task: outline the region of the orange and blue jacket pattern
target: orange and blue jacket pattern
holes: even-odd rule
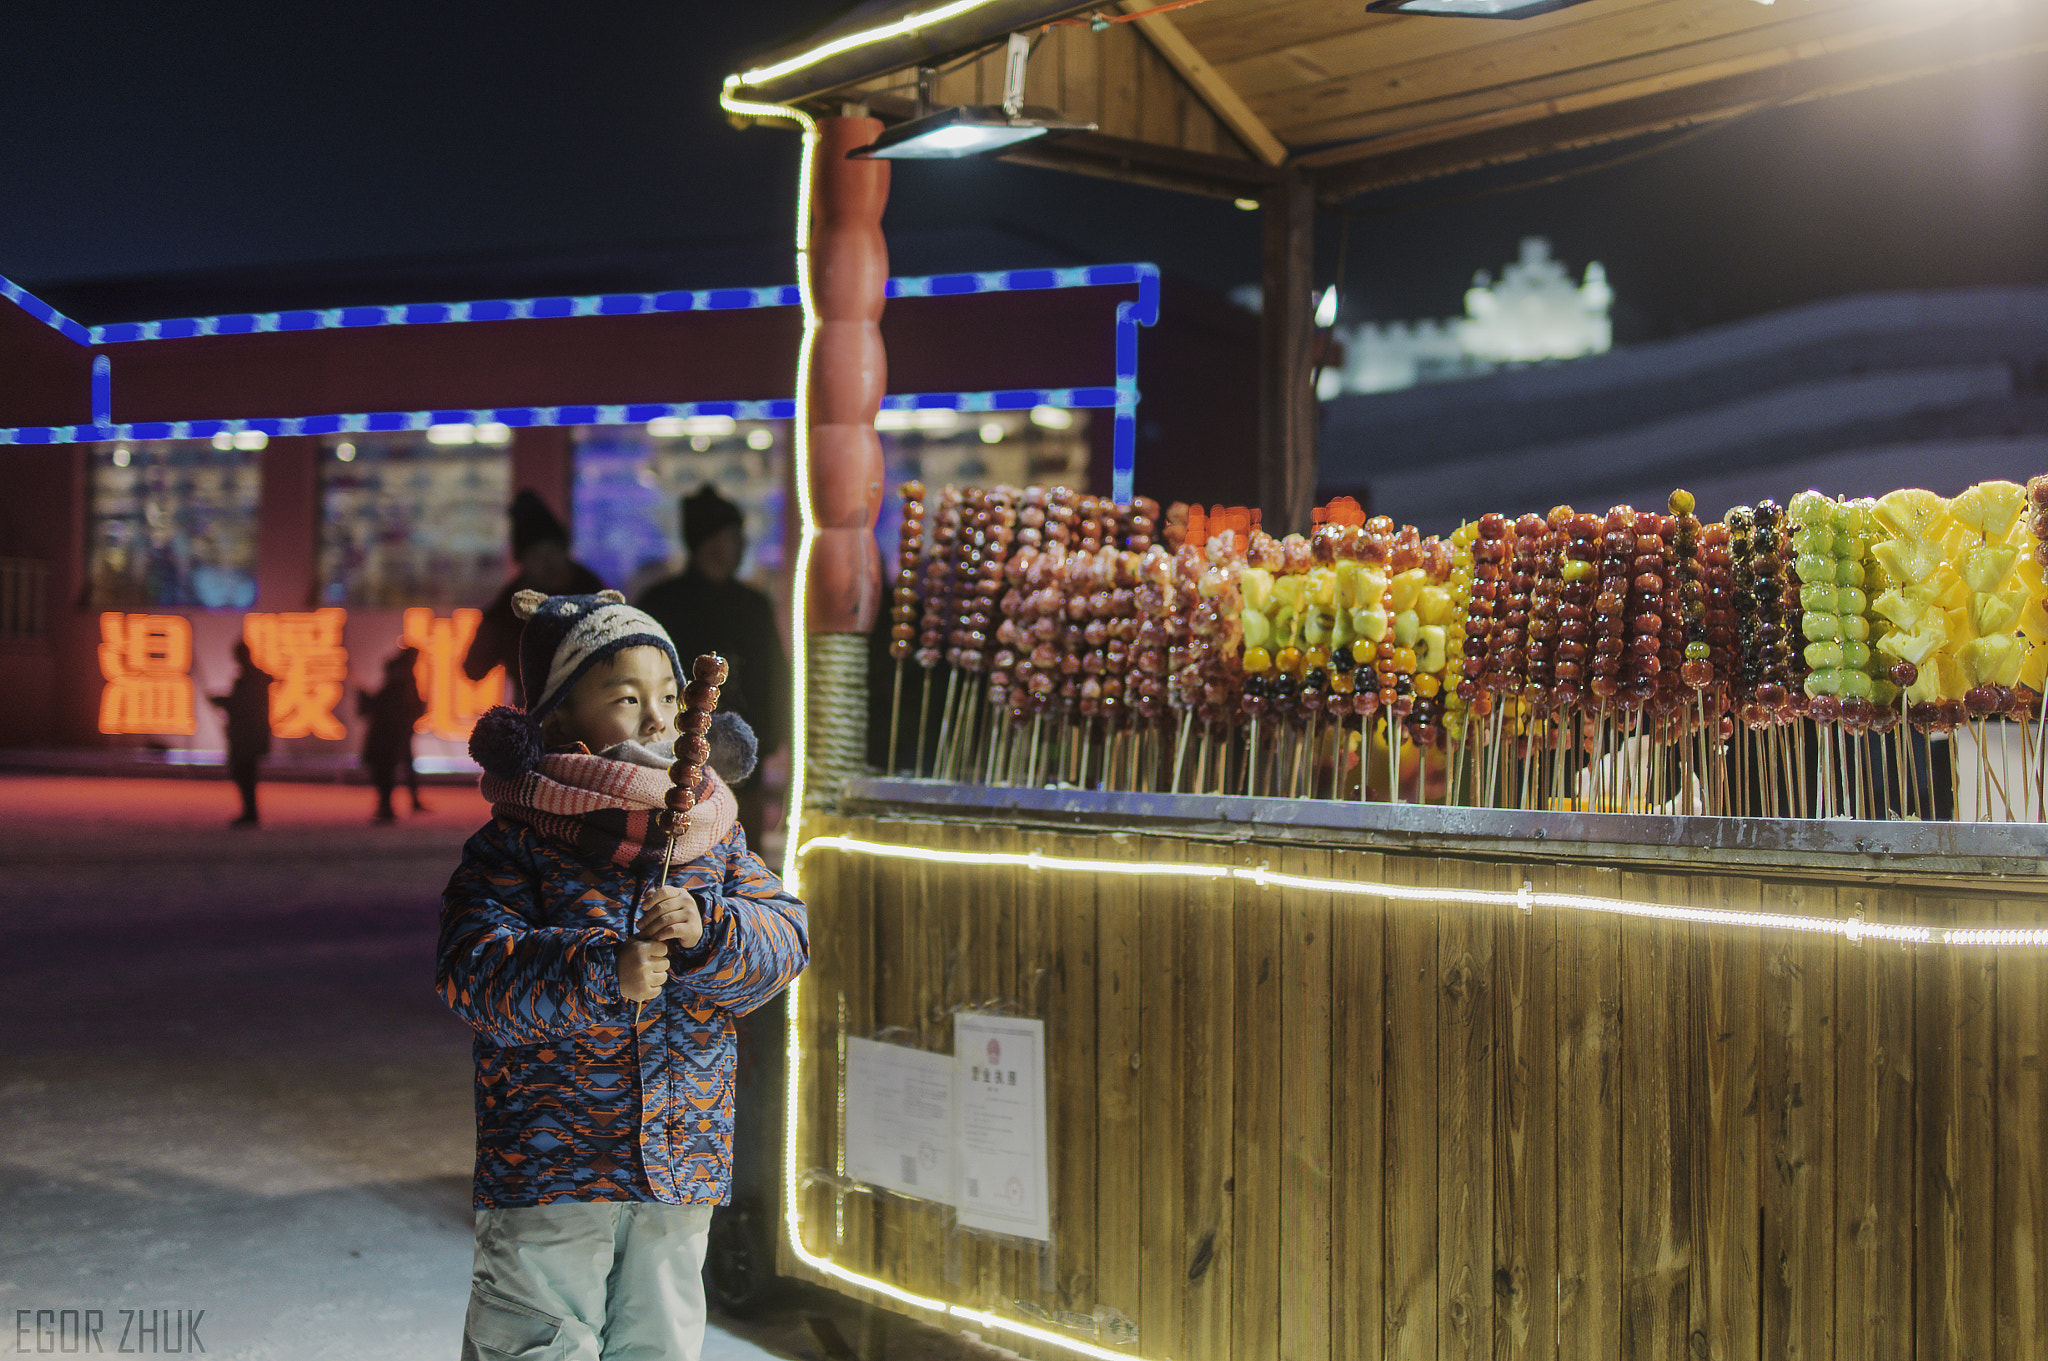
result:
[[[725,1202],[729,1198],[736,1052],[734,1019],[766,1003],[805,967],[809,951],[806,909],[748,849],[738,826],[706,855],[672,868],[667,883],[693,892],[706,925],[696,948],[680,953],[662,995],[638,1008],[621,998],[614,957],[656,872],[593,864],[524,826],[499,818],[472,836],[443,897],[436,987],[450,1008],[474,1030],[476,1120],[475,1209],[509,1208],[569,1201]]]

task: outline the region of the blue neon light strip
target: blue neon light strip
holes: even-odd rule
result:
[[[91,343],[101,345],[165,339],[407,325],[456,324],[474,322],[634,315],[654,313],[750,309],[799,305],[798,289],[792,286],[650,293],[352,307],[111,324],[90,328]]]
[[[0,445],[46,445],[126,440],[208,439],[216,435],[256,431],[275,437],[420,431],[442,424],[500,424],[510,427],[635,425],[662,418],[722,416],[738,420],[788,420],[796,415],[793,398],[758,401],[714,401],[672,404],[591,405],[367,413],[283,419],[204,420],[0,429]],[[947,409],[962,412],[1026,411],[1038,406],[1080,409],[1119,407],[1124,395],[1119,388],[1083,387],[885,396],[881,408],[896,411]]]
[[[313,309],[108,324],[86,328],[1,276],[0,293],[40,320],[82,345],[106,345],[168,339],[373,327],[789,307],[801,304],[795,285],[641,293]],[[936,297],[1016,291],[1133,285],[1154,296],[1153,310],[1156,314],[1157,268],[1148,264],[1120,264],[1074,268],[979,272],[889,279],[884,286],[887,298]]]
[[[4,276],[0,276],[0,297],[5,297],[31,316],[58,331],[82,346],[91,343],[89,331],[80,324],[63,315]]]
[[[798,289],[788,286],[290,311],[83,327],[0,276],[0,294],[81,345],[275,332],[798,306]],[[1112,498],[1127,503],[1133,490],[1137,403],[1137,328],[1157,323],[1160,275],[1155,265],[1141,263],[891,278],[884,287],[888,299],[1087,287],[1138,286],[1139,299],[1117,304],[1114,387],[885,397],[883,409],[1017,410],[1037,406],[1114,408]],[[112,424],[107,356],[95,359],[91,426],[0,428],[0,444],[57,444],[122,439],[185,439],[256,430],[275,436],[426,429],[433,424],[503,424],[508,426],[621,425],[674,416],[729,415],[737,419],[789,419],[794,402],[653,404],[331,415],[294,418]]]

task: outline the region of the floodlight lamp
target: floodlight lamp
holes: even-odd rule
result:
[[[1366,6],[1367,11],[1415,15],[1509,19],[1522,19],[1554,11],[1580,3],[1585,0],[1371,0]]]
[[[946,108],[885,129],[873,143],[847,152],[848,159],[956,159],[998,151],[1025,141],[1095,130],[1096,124],[1063,119],[1054,109],[1021,105],[1013,116],[997,105],[963,105]]]

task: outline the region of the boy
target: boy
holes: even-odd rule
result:
[[[524,625],[518,658],[529,710],[493,709],[470,738],[495,819],[471,838],[443,899],[437,986],[450,1007],[476,1030],[476,1258],[462,1354],[464,1358],[698,1358],[705,1324],[701,1273],[711,1206],[726,1199],[731,1168],[735,1018],[776,995],[808,961],[806,911],[747,848],[724,777],[708,768],[664,882],[659,882],[667,841],[654,820],[670,788],[666,744],[673,742],[684,668],[665,632],[615,592],[548,597],[527,590],[514,598]]]

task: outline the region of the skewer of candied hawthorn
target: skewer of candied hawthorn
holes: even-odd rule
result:
[[[1093,559],[1086,551],[1082,532],[1081,497],[1067,488],[1055,488],[1047,531],[1067,550],[1054,569],[1054,582],[1058,598],[1056,684],[1059,716],[1061,724],[1062,781],[1066,778],[1064,764],[1073,722],[1078,713],[1081,666],[1084,652],[1088,586],[1093,570]]]
[[[1139,568],[1140,556],[1127,550],[1107,549],[1110,556],[1107,625],[1103,697],[1105,709],[1119,725],[1130,722],[1135,716],[1135,693],[1131,676],[1139,621],[1135,591],[1140,582]]]
[[[1594,607],[1598,589],[1598,568],[1603,528],[1601,517],[1589,512],[1573,512],[1567,521],[1565,549],[1559,571],[1561,585],[1558,596],[1556,636],[1553,647],[1553,697],[1560,712],[1580,713],[1587,690]]]
[[[729,675],[728,665],[719,654],[709,653],[696,656],[691,667],[692,680],[684,692],[684,707],[677,720],[678,737],[675,743],[675,759],[669,768],[672,784],[665,797],[665,808],[656,815],[657,826],[670,840],[665,852],[661,882],[665,882],[677,839],[690,828],[690,813],[710,755],[708,732],[719,697],[719,690]]]
[[[1715,679],[1712,647],[1709,641],[1707,561],[1703,527],[1694,512],[1696,501],[1690,492],[1680,488],[1670,493],[1669,504],[1674,526],[1672,545],[1676,559],[1679,611],[1684,628],[1679,675],[1683,684],[1694,692],[1699,704],[1704,707],[1704,692],[1713,686]]]
[[[913,774],[922,776],[932,694],[932,670],[942,660],[953,601],[953,584],[961,525],[962,497],[958,489],[949,485],[940,490],[936,516],[933,520],[931,550],[920,562],[922,609],[917,650],[913,655],[924,672]]]
[[[1030,616],[1027,591],[1030,572],[1039,554],[1036,530],[1031,531],[1032,542],[1023,542],[1024,529],[1019,529],[1014,549],[1003,565],[1004,591],[997,604],[999,621],[993,640],[988,687],[990,707],[998,714],[1008,714],[1013,730],[1024,718],[1030,652],[1033,645],[1028,630]],[[997,769],[1008,770],[1008,761],[1002,761]]]
[[[1017,524],[1016,488],[1000,485],[988,491],[975,518],[975,551],[970,569],[963,572],[964,604],[962,626],[953,634],[958,654],[957,664],[967,673],[970,685],[988,670],[996,627],[998,601],[1004,589],[1005,571]],[[977,704],[971,690],[967,697],[968,713],[961,746],[972,761],[990,697],[985,687]]]
[[[1536,583],[1540,575],[1542,554],[1548,529],[1544,518],[1532,512],[1521,515],[1514,524],[1513,555],[1510,562],[1500,628],[1494,652],[1498,659],[1499,691],[1504,694],[1519,694],[1525,684],[1529,634]]]
[[[1141,554],[1136,567],[1139,583],[1133,594],[1138,621],[1132,644],[1132,668],[1135,693],[1126,696],[1141,721],[1155,725],[1164,717],[1169,705],[1169,650],[1173,643],[1169,625],[1171,614],[1173,559],[1164,546],[1154,543]]]
[[[1569,505],[1554,506],[1544,518],[1537,537],[1535,558],[1536,568],[1530,590],[1524,666],[1525,689],[1537,714],[1547,714],[1553,705],[1555,681],[1554,663],[1563,587],[1563,568],[1573,510]]]
[[[897,761],[904,666],[916,648],[919,613],[919,565],[925,529],[924,485],[915,479],[903,483],[899,489],[903,502],[896,576],[892,592],[890,654],[895,663],[888,758],[889,769],[895,770]]]
[[[1143,555],[1153,544],[1158,531],[1159,503],[1147,496],[1137,496],[1131,501],[1127,521],[1128,530],[1122,546],[1132,552]]]
[[[1665,578],[1663,517],[1652,511],[1638,511],[1633,518],[1634,553],[1627,608],[1628,618],[1627,642],[1620,677],[1620,699],[1625,709],[1647,710],[1660,687]]]
[[[956,532],[942,582],[947,595],[940,631],[940,656],[949,666],[932,774],[939,779],[953,779],[964,710],[962,681],[966,670],[962,640],[982,549],[980,531],[987,524],[985,492],[977,486],[959,491],[960,505]]]
[[[1735,670],[1731,676],[1732,702],[1744,725],[1754,730],[1765,724],[1766,705],[1758,692],[1766,684],[1764,648],[1758,636],[1764,618],[1757,604],[1757,586],[1754,560],[1756,527],[1754,510],[1745,504],[1729,508],[1724,521],[1729,534],[1731,605],[1735,626],[1734,656]]]
[[[708,732],[722,686],[728,677],[728,664],[716,653],[698,655],[691,665],[692,683],[685,688],[684,707],[677,717],[677,737],[672,747],[676,755],[669,769],[672,784],[665,796],[665,807],[655,814],[655,823],[667,839],[658,884],[666,886],[679,837],[690,829],[690,811],[696,804],[696,794],[710,756]],[[677,952],[676,942],[669,943],[670,954]],[[636,1018],[644,1004],[636,1003]]]
[[[1506,590],[1512,546],[1505,517],[1498,513],[1486,513],[1477,522],[1472,546],[1473,564],[1472,596],[1465,626],[1465,644],[1458,693],[1476,714],[1490,711],[1493,680],[1498,673],[1492,653],[1503,612],[1503,595]]]

